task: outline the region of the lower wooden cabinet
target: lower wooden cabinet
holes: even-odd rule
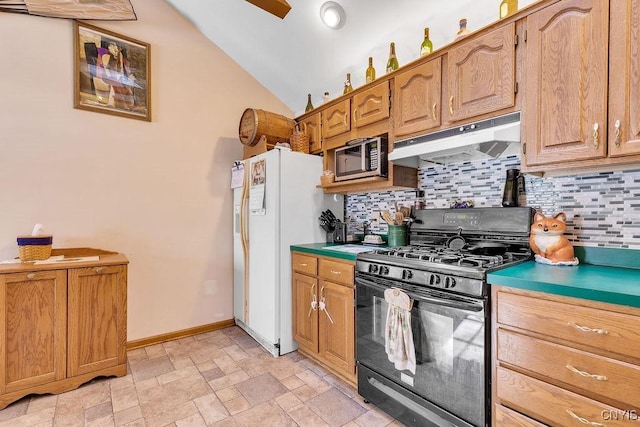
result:
[[[583,424],[595,426],[625,426],[637,424],[640,410],[640,354],[637,347],[640,343],[640,309],[502,287],[492,289],[494,326],[493,349],[493,422],[495,426],[578,426]]]
[[[35,265],[30,263],[0,265],[0,330],[4,331],[0,338],[0,409],[29,394],[58,393],[71,390],[97,376],[126,375],[127,261],[125,255],[94,249],[54,249],[52,255],[64,255],[69,257],[98,256],[98,261],[60,263]]]
[[[293,284],[293,335],[299,346],[299,351],[317,361],[345,379],[355,384],[355,319],[354,296],[354,262],[327,258],[292,252]]]

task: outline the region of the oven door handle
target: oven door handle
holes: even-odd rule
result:
[[[434,296],[427,290],[424,291],[424,296],[422,293],[418,294],[398,286],[397,288],[404,292],[413,300],[426,303],[454,308],[472,312],[480,312],[484,310],[484,300],[472,300],[451,295],[443,298]],[[388,287],[380,285],[372,281],[356,276],[355,280],[357,285],[359,284],[363,286],[371,288],[383,293]]]

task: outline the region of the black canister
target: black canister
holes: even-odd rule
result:
[[[518,196],[517,181],[519,174],[519,169],[510,169],[506,171],[506,179],[504,187],[502,202],[502,207],[513,207],[518,206]]]

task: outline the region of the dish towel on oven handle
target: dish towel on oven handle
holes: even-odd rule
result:
[[[409,296],[401,290],[396,288],[391,288],[384,291],[384,296],[388,306],[385,329],[385,351],[397,370],[408,370],[415,375],[416,363],[415,350],[411,325],[411,310],[414,303]]]

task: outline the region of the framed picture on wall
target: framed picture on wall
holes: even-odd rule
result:
[[[74,104],[75,108],[147,121],[151,121],[150,62],[150,45],[128,37],[81,22],[74,21]]]

